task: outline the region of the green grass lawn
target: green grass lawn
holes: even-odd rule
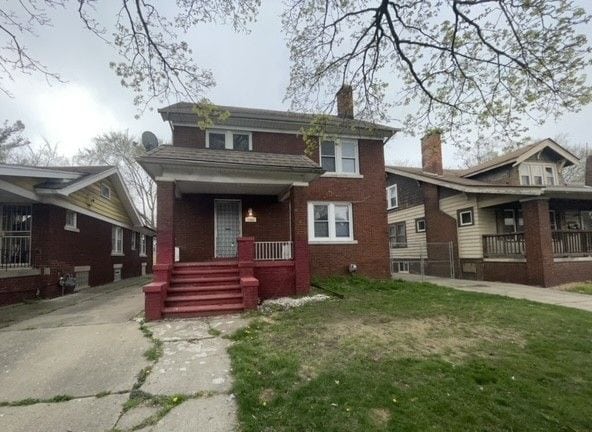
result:
[[[587,284],[575,285],[571,286],[565,290],[567,290],[567,291],[580,293],[585,294],[591,294],[592,296],[592,283],[588,283]]]
[[[322,281],[326,287],[343,294],[345,298],[307,305],[296,310],[260,315],[250,327],[236,334],[231,353],[240,421],[244,431],[492,431],[592,431],[592,313],[494,296],[462,292],[429,285],[396,281],[382,282],[343,278]]]

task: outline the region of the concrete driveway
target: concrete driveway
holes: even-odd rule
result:
[[[563,306],[592,312],[592,295],[581,294],[549,288],[545,288],[516,284],[497,282],[480,281],[444,278],[429,276],[424,276],[423,281],[434,284],[466,291],[478,292],[482,293],[500,295],[520,299],[524,299],[536,302]],[[419,275],[398,273],[395,278],[405,280],[416,282],[421,282],[423,278]]]
[[[227,351],[230,341],[224,337],[247,323],[240,316],[159,322],[142,325],[143,298],[141,287],[148,279],[136,278],[85,290],[76,294],[55,299],[0,308],[0,432],[64,432],[125,431],[139,429],[143,431],[186,431],[203,430],[224,432],[236,429],[236,406],[232,392],[232,376]]]

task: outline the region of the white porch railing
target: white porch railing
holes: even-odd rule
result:
[[[266,242],[255,242],[255,260],[264,261],[274,261],[289,260],[293,259],[293,241],[268,241]]]

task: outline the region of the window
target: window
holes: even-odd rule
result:
[[[526,186],[532,185],[539,186],[552,186],[557,184],[556,168],[554,164],[528,163],[523,163],[519,166],[520,184]]]
[[[458,226],[460,227],[469,226],[474,224],[473,215],[473,208],[466,208],[468,209],[464,209],[458,210],[457,215]]]
[[[77,228],[77,213],[73,211],[69,210],[66,210],[66,218],[65,229],[76,230]]]
[[[387,188],[387,207],[388,209],[392,209],[398,207],[398,191],[397,184],[395,184],[388,187]]]
[[[389,225],[389,232],[390,248],[407,248],[406,229],[406,223],[404,222],[393,223],[393,224]]]
[[[123,228],[114,226],[113,228],[112,226],[112,254],[123,254]]]
[[[309,203],[309,240],[314,241],[333,241],[338,242],[349,241],[353,241],[352,212],[352,207],[350,203]]]
[[[397,271],[400,273],[409,273],[409,262],[407,261],[400,261],[398,262],[397,263]]]
[[[140,256],[146,256],[146,237],[144,234],[140,234]]]
[[[556,230],[558,229],[557,216],[555,210],[550,210],[549,213],[550,220],[550,224],[551,230]]]
[[[506,233],[512,233],[516,232],[516,226],[515,213],[513,209],[506,209],[504,210],[503,211],[503,232]]]
[[[422,233],[426,231],[426,223],[425,218],[419,218],[415,220],[416,233]]]
[[[137,234],[138,233],[132,232],[131,235],[131,250],[136,250]]]
[[[252,147],[252,137],[250,132],[234,131],[223,131],[216,130],[212,131],[208,131],[206,135],[206,147],[212,149],[225,150],[251,151]]]
[[[358,141],[351,139],[339,139],[337,140],[323,140],[320,145],[320,159],[322,168],[328,173],[339,173],[351,175],[359,174]]]
[[[100,195],[105,198],[108,199],[112,198],[111,197],[111,188],[105,183],[101,183],[100,186]]]

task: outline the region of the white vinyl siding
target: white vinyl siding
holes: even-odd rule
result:
[[[407,227],[407,247],[403,248],[390,248],[390,257],[393,258],[419,259],[421,249],[424,248],[424,257],[425,255],[426,232],[417,233],[415,229],[415,220],[425,216],[424,204],[417,206],[388,213],[388,225],[399,222],[405,222]],[[384,240],[388,243],[388,238]]]
[[[464,194],[459,194],[440,200],[440,207],[442,211],[452,217],[456,220],[458,210],[472,207],[473,213],[473,224],[459,227],[457,222],[457,231],[459,246],[459,258],[483,258],[483,250],[482,235],[487,234],[495,234],[496,230],[495,211],[490,208],[478,208],[478,200],[474,197],[468,197]]]

